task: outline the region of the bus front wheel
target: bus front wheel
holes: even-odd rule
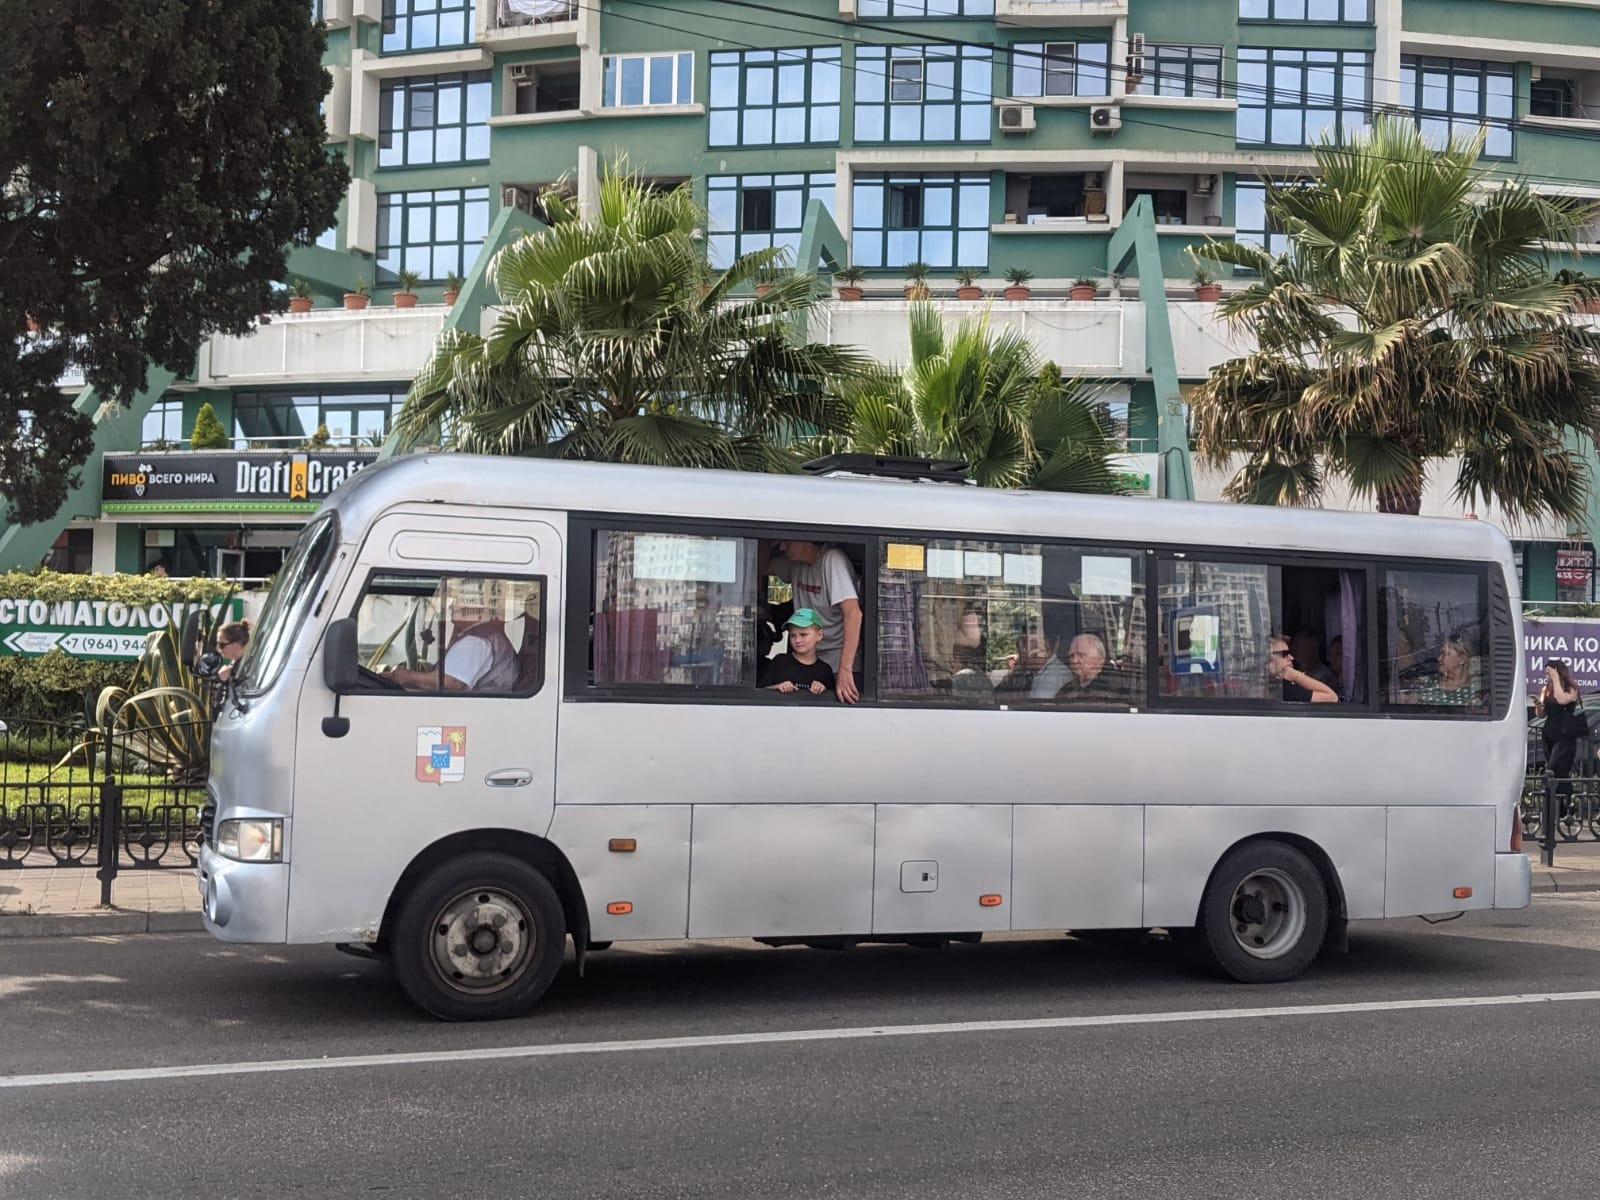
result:
[[[1278,841],[1258,841],[1241,846],[1228,854],[1215,871],[1202,900],[1198,934],[1213,961],[1226,974],[1243,983],[1283,982],[1297,977],[1314,961],[1325,939],[1329,917],[1326,888],[1319,870],[1302,851]]]
[[[499,853],[476,852],[453,859],[428,872],[403,901],[396,923],[392,959],[399,982],[411,1000],[433,1016],[451,1021],[493,1019],[525,1015],[547,990],[562,963],[567,933],[561,901],[547,877],[523,860]]]

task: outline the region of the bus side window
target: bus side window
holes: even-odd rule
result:
[[[1474,571],[1390,569],[1382,573],[1380,591],[1380,683],[1385,709],[1483,714],[1489,711],[1490,676],[1481,573]]]

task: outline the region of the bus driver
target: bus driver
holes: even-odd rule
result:
[[[408,690],[504,692],[514,689],[517,672],[517,654],[505,632],[504,621],[495,614],[503,610],[501,591],[503,584],[497,580],[466,579],[449,581],[447,596],[451,633],[443,657],[441,681],[440,672],[395,666],[385,673]]]

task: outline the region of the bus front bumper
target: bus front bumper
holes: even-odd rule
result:
[[[288,863],[244,863],[220,856],[208,843],[201,847],[196,876],[204,925],[212,935],[223,941],[247,943],[284,943],[287,939]]]
[[[1530,858],[1525,854],[1519,853],[1499,853],[1495,855],[1495,878],[1494,909],[1519,909],[1528,907],[1531,901],[1532,870]]]

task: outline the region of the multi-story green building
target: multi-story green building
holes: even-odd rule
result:
[[[1207,237],[1268,241],[1261,178],[1303,173],[1321,136],[1356,133],[1380,110],[1408,111],[1437,136],[1487,127],[1486,163],[1556,194],[1600,197],[1600,0],[788,0],[322,0],[311,8],[329,27],[328,142],[354,176],[336,226],[291,263],[319,296],[313,312],[274,318],[249,337],[214,339],[189,378],[161,384],[100,432],[104,452],[183,442],[200,404],[209,400],[239,445],[295,445],[324,423],[335,441],[381,441],[408,382],[446,322],[479,324],[486,291],[470,286],[452,308],[443,302],[450,275],[472,277],[506,208],[537,219],[539,190],[561,179],[592,205],[601,171],[614,159],[663,184],[688,183],[707,208],[706,248],[713,261],[771,244],[798,252],[809,202],[821,202],[867,276],[865,301],[835,304],[817,335],[862,346],[888,361],[905,354],[904,269],[926,262],[940,297],[968,270],[993,298],[1014,268],[1033,273],[1028,301],[939,301],[955,313],[992,305],[995,319],[1019,323],[1062,368],[1104,378],[1134,455],[1155,451],[1162,378],[1191,383],[1235,351],[1209,304],[1194,301],[1187,247]],[[54,544],[63,563],[132,570],[161,557],[178,573],[218,570],[226,551],[252,551],[251,570],[265,572],[297,518],[290,511],[172,499],[104,500],[99,487],[110,471],[97,462],[55,526],[10,531],[0,543],[0,566],[34,562]],[[1594,598],[1590,529],[1514,530],[1524,546],[1525,593],[1536,598]],[[1111,246],[1135,200],[1148,197],[1168,304],[1150,304],[1155,282],[1122,277]],[[1445,474],[1427,494],[1426,511],[1458,516]],[[417,308],[394,307],[400,271],[422,277]],[[362,279],[371,287],[372,308],[346,312],[340,296]],[[1094,301],[1065,298],[1076,279],[1096,281]],[[1196,477],[1200,497],[1217,496],[1221,479]]]

